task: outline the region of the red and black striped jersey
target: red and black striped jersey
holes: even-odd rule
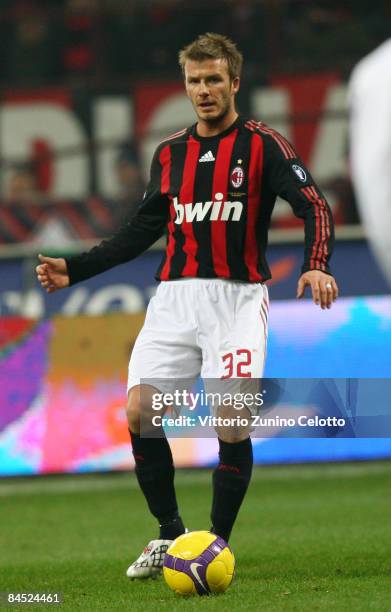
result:
[[[150,181],[137,213],[128,223],[124,224],[112,238],[103,242],[86,253],[67,259],[71,285],[136,257],[150,246],[166,231],[168,243],[156,277],[162,281],[186,277],[221,278],[251,282],[263,282],[271,277],[266,258],[267,239],[271,216],[278,195],[289,202],[295,215],[303,219],[305,228],[304,271],[315,269],[329,273],[328,264],[334,241],[332,215],[326,200],[292,146],[281,134],[262,123],[240,117],[227,129],[215,137],[199,137],[196,124],[167,138],[158,146],[152,161]]]

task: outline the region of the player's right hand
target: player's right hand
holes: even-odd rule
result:
[[[65,258],[55,258],[47,257],[39,253],[38,258],[41,263],[36,268],[36,270],[38,281],[45,290],[49,293],[51,293],[59,289],[69,286],[70,281]]]

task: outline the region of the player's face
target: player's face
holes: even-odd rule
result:
[[[231,80],[228,72],[228,65],[225,59],[210,59],[199,62],[189,59],[185,64],[185,80],[186,92],[192,103],[199,120],[209,123],[217,123],[229,114],[235,110],[234,103],[234,98],[239,88],[240,79],[237,77]]]

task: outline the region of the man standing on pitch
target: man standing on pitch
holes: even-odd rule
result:
[[[367,237],[388,282],[391,288],[391,118],[391,37],[357,63],[353,71],[349,82],[350,120],[350,144],[351,172],[359,210]]]
[[[161,282],[148,307],[145,323],[137,339],[129,364],[127,412],[138,481],[150,509],[160,524],[159,538],[151,541],[140,556],[126,571],[131,578],[150,576],[160,571],[168,544],[185,531],[178,509],[174,486],[174,468],[169,444],[164,434],[151,438],[140,436],[141,399],[154,392],[147,380],[160,379],[165,393],[179,379],[193,379],[198,375],[210,379],[262,378],[267,332],[268,297],[265,283],[271,276],[265,257],[270,219],[277,195],[289,201],[295,214],[305,221],[304,263],[296,297],[302,297],[306,286],[310,286],[314,302],[323,309],[330,308],[339,291],[328,267],[333,244],[333,221],[327,203],[290,143],[277,132],[263,124],[240,116],[235,107],[235,97],[239,89],[242,58],[234,43],[221,35],[208,33],[199,37],[179,53],[179,61],[184,75],[186,91],[198,118],[195,124],[168,137],[158,146],[152,162],[150,182],[136,215],[111,238],[83,254],[65,259],[41,256],[37,271],[39,282],[49,293],[88,278],[134,258],[147,249],[167,230],[167,247],[156,276]],[[212,531],[228,540],[251,477],[252,465],[252,445],[247,431],[231,433],[226,430],[219,432],[219,463],[213,473]]]

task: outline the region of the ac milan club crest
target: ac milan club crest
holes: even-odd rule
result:
[[[231,183],[234,188],[237,189],[243,184],[244,178],[244,173],[243,169],[239,166],[236,166],[233,170],[231,174]]]

